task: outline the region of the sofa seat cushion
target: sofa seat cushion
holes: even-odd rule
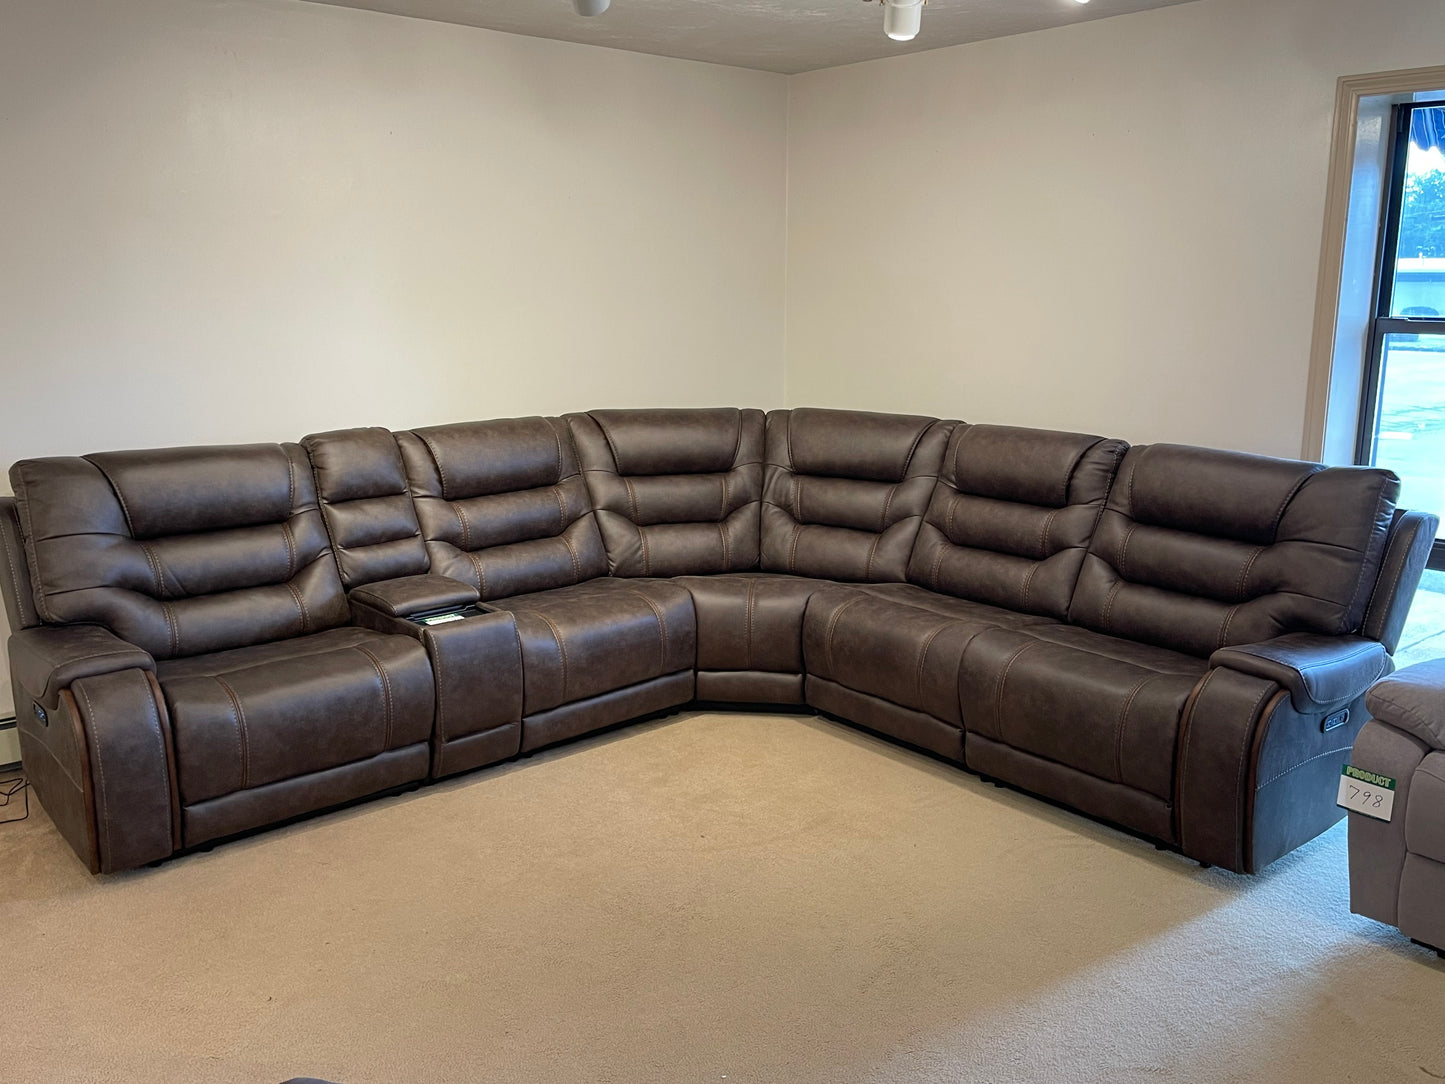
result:
[[[954,726],[962,726],[958,696],[958,669],[963,653],[972,639],[988,629],[1017,628],[1049,623],[1047,618],[1023,615],[983,604],[941,595],[919,587],[902,583],[881,585],[840,585],[816,592],[808,603],[803,629],[804,660],[808,675],[927,714]]]
[[[1405,815],[1406,846],[1409,852],[1426,857],[1438,863],[1445,863],[1445,751],[1429,753],[1416,769],[1410,786],[1408,808]]]
[[[430,739],[436,694],[431,671],[423,646],[411,638],[346,627],[299,638],[158,663],[157,674],[171,719],[181,802],[187,805],[358,761]]]
[[[1105,780],[1142,790],[1167,802],[1172,800],[1178,735],[1182,712],[1193,689],[1209,669],[1203,659],[1070,626],[1045,625],[1022,629],[993,629],[977,637],[967,646],[959,672],[959,694],[964,728],[971,732]]]
[[[755,671],[795,674],[803,673],[802,633],[803,615],[809,600],[815,592],[837,585],[832,581],[774,573],[759,572],[680,577],[675,582],[689,590],[696,608],[698,629],[697,668],[701,671]]]
[[[514,613],[523,657],[524,716],[694,667],[696,656],[696,620],[691,596],[685,588],[668,580],[599,578],[571,586],[490,601],[485,606]]]

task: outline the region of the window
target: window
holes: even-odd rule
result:
[[[1445,514],[1445,106],[1438,103],[1408,103],[1395,106],[1388,193],[1380,246],[1381,256],[1362,392],[1356,461],[1393,469],[1402,479],[1401,506]],[[1432,553],[1431,568],[1445,569],[1445,531],[1444,527]]]

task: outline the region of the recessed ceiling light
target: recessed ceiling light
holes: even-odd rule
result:
[[[594,16],[599,15],[606,11],[610,4],[610,0],[573,0],[575,9],[580,16]]]

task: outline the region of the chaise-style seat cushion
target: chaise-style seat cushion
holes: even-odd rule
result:
[[[995,748],[1000,745],[1064,767],[1092,779],[1151,796],[1121,795],[1110,787],[1090,787],[1088,780],[1071,778],[1068,800],[1086,810],[1124,824],[1138,825],[1136,814],[1142,809],[1146,828],[1161,838],[1169,838],[1169,805],[1173,800],[1180,719],[1191,693],[1209,669],[1208,660],[1075,627],[1052,624],[1023,629],[994,629],[975,638],[965,651],[959,673],[959,691],[968,762],[976,770],[1022,783],[1015,759]]]
[[[963,725],[959,710],[958,675],[960,661],[971,640],[987,630],[1049,623],[1048,619],[943,595],[909,584],[839,585],[817,592],[809,602],[803,625],[804,660],[808,678],[810,704],[844,715],[849,691],[926,715],[946,727],[932,727],[921,721],[886,721],[886,716],[864,720],[865,724],[954,758],[961,754],[961,737],[955,732]]]
[[[432,672],[422,645],[410,638],[345,627],[291,639],[158,663],[156,671],[169,714],[174,737],[178,791],[184,815],[184,841],[187,846],[282,818],[318,804],[308,801],[295,805],[298,793],[334,785],[349,791],[342,772],[327,780],[302,780],[382,757],[359,776],[379,772],[387,781],[330,799],[325,805],[425,776],[436,697]],[[300,786],[276,789],[287,780]]]
[[[524,666],[524,748],[529,748],[525,716],[683,671],[691,672],[696,656],[697,631],[692,601],[687,589],[665,580],[599,578],[575,585],[490,601],[484,606],[514,613]]]

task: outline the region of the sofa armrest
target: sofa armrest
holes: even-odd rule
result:
[[[479,592],[475,587],[450,577],[434,574],[424,574],[376,582],[355,589],[349,594],[352,600],[393,617],[401,617],[475,604],[479,599]]]
[[[1407,667],[1374,685],[1366,696],[1366,706],[1373,717],[1413,736],[1435,750],[1445,750],[1445,659],[1437,659]]]
[[[47,626],[24,629],[14,633],[9,640],[9,654],[12,676],[19,687],[49,711],[58,707],[60,692],[77,680],[133,669],[154,672],[155,662],[149,653],[121,639],[106,629],[91,625]]]
[[[1211,667],[1225,667],[1238,672],[1272,681],[1289,691],[1294,708],[1304,714],[1316,714],[1334,707],[1348,704],[1391,670],[1392,662],[1382,643],[1356,636],[1329,636],[1306,633],[1292,633],[1264,642],[1218,649],[1210,658]]]

